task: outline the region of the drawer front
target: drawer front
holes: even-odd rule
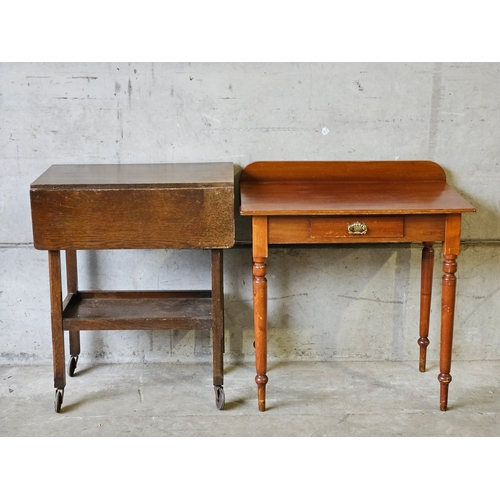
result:
[[[340,216],[336,217],[326,216],[322,217],[318,216],[305,217],[301,216],[277,216],[269,217],[269,244],[330,243],[347,243],[404,242],[444,241],[446,215],[442,214],[436,215],[373,216],[355,218]],[[358,221],[367,225],[367,234],[349,234],[347,226]]]
[[[310,234],[311,238],[325,239],[336,238],[403,238],[404,234],[404,216],[379,216],[355,217],[312,217],[310,220]]]

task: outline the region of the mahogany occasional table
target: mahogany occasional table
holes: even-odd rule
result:
[[[123,330],[212,329],[213,343],[213,379],[217,408],[222,409],[224,405],[223,374],[224,330],[223,299],[223,249],[234,245],[234,171],[232,162],[187,164],[53,165],[33,182],[30,189],[34,243],[35,249],[48,250],[55,396],[55,411],[60,412],[66,383],[64,329],[69,331],[70,360],[67,373],[73,376],[80,353],[80,330]],[[101,250],[107,249],[211,249],[211,289],[187,291],[98,291],[78,289],[77,250]],[[66,251],[67,297],[62,301],[61,268],[60,250]]]
[[[259,411],[265,411],[265,392],[267,381],[267,271],[268,244],[295,244],[423,242],[421,276],[420,331],[418,342],[420,347],[419,370],[425,371],[428,336],[435,241],[442,242],[443,264],[440,359],[440,409],[446,412],[448,401],[448,389],[452,378],[450,374],[455,302],[457,259],[460,249],[461,213],[476,211],[473,207],[446,183],[445,171],[438,164],[428,161],[321,161],[269,161],[253,163],[244,168],[240,176],[241,214],[252,217],[254,327]]]

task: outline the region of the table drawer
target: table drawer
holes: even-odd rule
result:
[[[404,234],[404,216],[379,216],[357,217],[310,217],[310,237],[315,238],[354,238],[358,237],[363,238],[402,238]]]

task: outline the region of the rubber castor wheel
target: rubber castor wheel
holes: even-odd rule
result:
[[[58,389],[56,389],[55,394],[54,405],[55,411],[56,413],[60,413],[61,408],[63,400],[64,392],[64,390]]]
[[[71,377],[73,377],[77,364],[78,360],[78,356],[72,356],[69,363],[68,368],[68,375]]]
[[[215,394],[215,398],[216,406],[219,410],[223,410],[225,403],[225,395],[224,390],[222,386],[215,386],[214,388]]]

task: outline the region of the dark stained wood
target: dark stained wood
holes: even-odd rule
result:
[[[52,250],[48,252],[51,313],[52,345],[53,353],[54,388],[64,390],[66,383],[65,363],[64,340],[64,335],[62,319],[62,299],[61,276],[61,260],[59,251]]]
[[[210,329],[212,325],[211,303],[210,292],[206,294],[193,293],[190,298],[186,292],[180,298],[171,293],[160,294],[136,293],[130,295],[106,292],[89,294],[83,292],[74,296],[64,311],[63,325],[65,330],[132,330],[137,329],[156,330],[179,329]]]
[[[78,293],[78,283],[77,260],[77,254],[76,250],[66,250],[66,264],[67,286],[68,295],[73,295]],[[79,356],[81,348],[80,343],[80,332],[77,330],[69,330],[69,343],[70,355],[75,357]]]
[[[252,236],[255,345],[259,411],[265,411],[265,401],[267,342],[267,265],[268,244],[424,242],[422,269],[419,370],[424,371],[429,324],[433,257],[432,242],[443,241],[444,265],[441,325],[441,355],[439,380],[441,389],[440,409],[447,410],[448,387],[451,380],[450,370],[456,279],[456,259],[460,250],[460,222],[462,213],[475,211],[474,207],[447,184],[444,170],[438,164],[428,161],[320,162],[298,161],[293,162],[269,161],[249,164],[240,175],[241,215],[252,216]]]
[[[68,294],[72,294],[77,293],[78,289],[78,284],[77,261],[77,254],[76,250],[68,250],[65,252],[66,258],[66,268],[67,286],[67,290]]]
[[[144,166],[113,165],[62,167],[54,166],[33,183],[30,190],[34,244],[37,249],[137,249],[170,248],[228,248],[234,244],[234,210],[233,167],[230,163],[218,164],[208,164],[206,168],[195,168],[190,164],[185,164],[186,174],[178,165],[172,170],[168,165],[156,165],[154,171]],[[204,181],[195,181],[190,185],[197,170]],[[223,181],[214,180],[219,173]],[[141,185],[140,182],[142,170],[144,177]]]
[[[223,354],[225,350],[224,341],[224,305],[223,282],[223,251],[220,249],[211,249],[211,256],[212,284],[212,312],[212,324],[213,364],[213,376],[214,386],[223,386]]]
[[[234,180],[234,168],[232,163],[221,162],[223,163],[181,163],[159,164],[87,164],[53,165],[48,169],[31,184],[34,189],[45,188],[54,189],[59,188],[79,190],[86,187],[91,188],[121,189],[128,188],[148,188],[157,189],[161,187],[166,188],[210,188],[215,186],[232,188]]]
[[[34,244],[37,249],[49,250],[51,309],[55,388],[61,389],[65,387],[64,330],[69,330],[70,354],[77,357],[80,352],[80,330],[122,330],[213,329],[214,384],[221,389],[223,380],[224,324],[223,317],[223,270],[222,249],[234,245],[234,169],[232,163],[198,163],[192,164],[82,165],[54,165],[32,183],[30,190]],[[208,248],[212,250],[212,289],[199,291],[83,291],[78,289],[77,249],[140,249],[144,248]],[[67,297],[62,302],[60,250],[66,250]],[[221,410],[224,399],[219,390],[216,405]]]
[[[113,299],[177,299],[181,298],[200,299],[210,298],[211,294],[211,290],[191,290],[169,291],[165,291],[149,290],[145,291],[133,290],[87,290],[78,292],[79,297],[85,299],[101,299],[99,298]]]
[[[117,249],[194,248],[231,247],[234,241],[233,191],[229,188],[217,189],[184,189],[179,190],[159,189],[110,190],[102,189],[80,191],[74,190],[31,191],[34,229],[34,244],[37,249]]]

